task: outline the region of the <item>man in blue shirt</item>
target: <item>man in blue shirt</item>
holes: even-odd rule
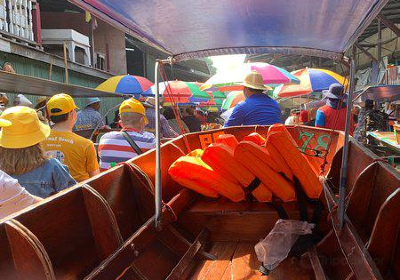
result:
[[[88,130],[95,130],[100,128],[105,125],[103,119],[103,118],[99,112],[101,100],[96,97],[92,98],[86,98],[84,102],[85,108],[77,113],[77,120],[72,131],[76,132]],[[91,135],[91,131],[88,135],[89,136]],[[82,136],[86,137],[83,134]]]
[[[262,92],[271,88],[264,85],[262,75],[254,71],[247,75],[243,83],[244,89],[245,100],[241,102],[234,108],[232,113],[224,127],[246,125],[271,125],[277,123],[282,123],[281,109],[276,101],[271,98]]]

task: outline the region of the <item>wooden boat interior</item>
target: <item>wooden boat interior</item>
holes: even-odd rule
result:
[[[154,178],[155,152],[151,151],[58,194],[0,221],[0,279],[212,279],[400,279],[400,237],[399,233],[400,211],[400,175],[390,166],[352,139],[349,148],[349,170],[347,180],[347,201],[346,222],[344,228],[339,228],[337,214],[337,199],[343,140],[343,133],[307,127],[297,126],[287,128],[314,166],[319,168],[324,161],[323,156],[327,152],[327,160],[320,177],[324,190],[320,200],[323,206],[318,225],[322,237],[300,257],[290,256],[267,276],[263,276],[258,270],[260,265],[254,250],[254,245],[267,235],[279,218],[275,209],[267,204],[254,201],[232,202],[222,198],[214,199],[203,197],[179,185],[169,177],[167,170],[176,159],[189,151],[183,136],[162,145],[161,151],[162,181],[164,206],[162,212],[162,230],[156,230],[154,220]],[[240,140],[251,132],[267,133],[268,127],[234,127],[215,131],[187,134],[186,139],[190,150],[203,147],[214,141],[215,137],[223,132],[233,134]],[[291,219],[299,219],[298,205],[294,202],[281,203]],[[307,207],[310,218],[320,204],[310,202]]]

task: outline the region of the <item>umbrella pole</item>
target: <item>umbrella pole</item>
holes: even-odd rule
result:
[[[353,100],[353,94],[355,86],[354,82],[355,62],[355,46],[353,46],[353,56],[350,63],[350,85],[347,106],[346,121],[344,142],[342,160],[341,165],[339,187],[339,194],[338,215],[339,221],[341,229],[344,226],[345,206],[346,188],[348,168],[348,160],[349,138],[351,122],[351,112]]]
[[[158,75],[159,71],[159,61],[157,61],[155,65],[155,82],[156,86],[155,107],[155,121],[156,151],[155,186],[155,228],[160,231],[162,230],[162,218],[161,214],[162,210],[162,193],[161,170],[161,152],[160,150],[161,144],[160,140],[161,138],[160,112],[159,83]]]

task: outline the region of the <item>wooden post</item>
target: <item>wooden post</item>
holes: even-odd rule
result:
[[[400,37],[400,29],[391,21],[381,13],[377,16],[377,17],[384,25],[390,29],[399,37]]]
[[[110,56],[109,45],[110,44],[106,43],[106,69],[108,73],[110,70]]]
[[[89,22],[89,36],[90,54],[92,67],[95,67],[95,63],[94,46],[94,32],[93,23],[94,25],[93,19],[94,21],[93,17],[92,17]]]
[[[66,43],[64,40],[63,44],[64,56],[65,74],[65,81],[68,85],[69,83],[68,69],[67,58],[67,50]]]
[[[50,64],[49,71],[49,75],[48,79],[51,80],[52,80],[52,75],[53,61],[53,57],[49,58],[51,59]]]

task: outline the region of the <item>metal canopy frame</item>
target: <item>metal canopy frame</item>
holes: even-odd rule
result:
[[[176,52],[164,48],[162,44],[157,41],[156,36],[151,36],[151,29],[148,22],[142,22],[144,26],[139,26],[140,22],[130,22],[126,15],[119,15],[113,8],[109,0],[104,3],[97,0],[68,0],[101,19],[129,34],[171,55],[170,64],[176,61],[217,55],[234,54],[242,53],[247,54],[274,53],[292,55],[296,54],[330,58],[336,60],[343,60],[345,51],[353,46],[353,57],[355,56],[356,50],[353,45],[364,30],[365,30],[389,0],[385,0],[377,1],[364,16],[359,23],[356,30],[351,30],[352,34],[342,47],[341,51],[336,51],[303,47],[297,47],[290,45],[278,46],[237,46],[229,45],[229,41],[223,48],[191,50],[187,52]],[[350,59],[350,86],[345,134],[345,144],[344,142],[339,192],[340,190],[339,209],[338,213],[341,229],[344,224],[345,200],[345,195],[347,172],[347,162],[349,139],[352,98],[354,90],[354,79],[355,63],[354,59]],[[160,141],[157,141],[156,150],[156,169],[155,192],[155,227],[161,231],[161,217],[162,205],[160,156]],[[159,94],[158,68],[160,63],[167,63],[159,60],[156,64],[155,82],[157,87],[156,102],[156,108],[158,108],[159,100]],[[156,136],[159,140],[160,134],[160,122],[159,115],[156,119]],[[159,13],[162,8],[159,4],[157,7]],[[241,5],[231,8],[236,9]],[[143,4],[140,0],[138,4]]]
[[[363,90],[355,92],[355,96],[353,99],[353,103],[359,103],[363,102],[367,99],[370,99],[376,101],[390,101],[388,102],[400,100],[400,85],[379,85],[377,86],[370,86],[366,88]]]

